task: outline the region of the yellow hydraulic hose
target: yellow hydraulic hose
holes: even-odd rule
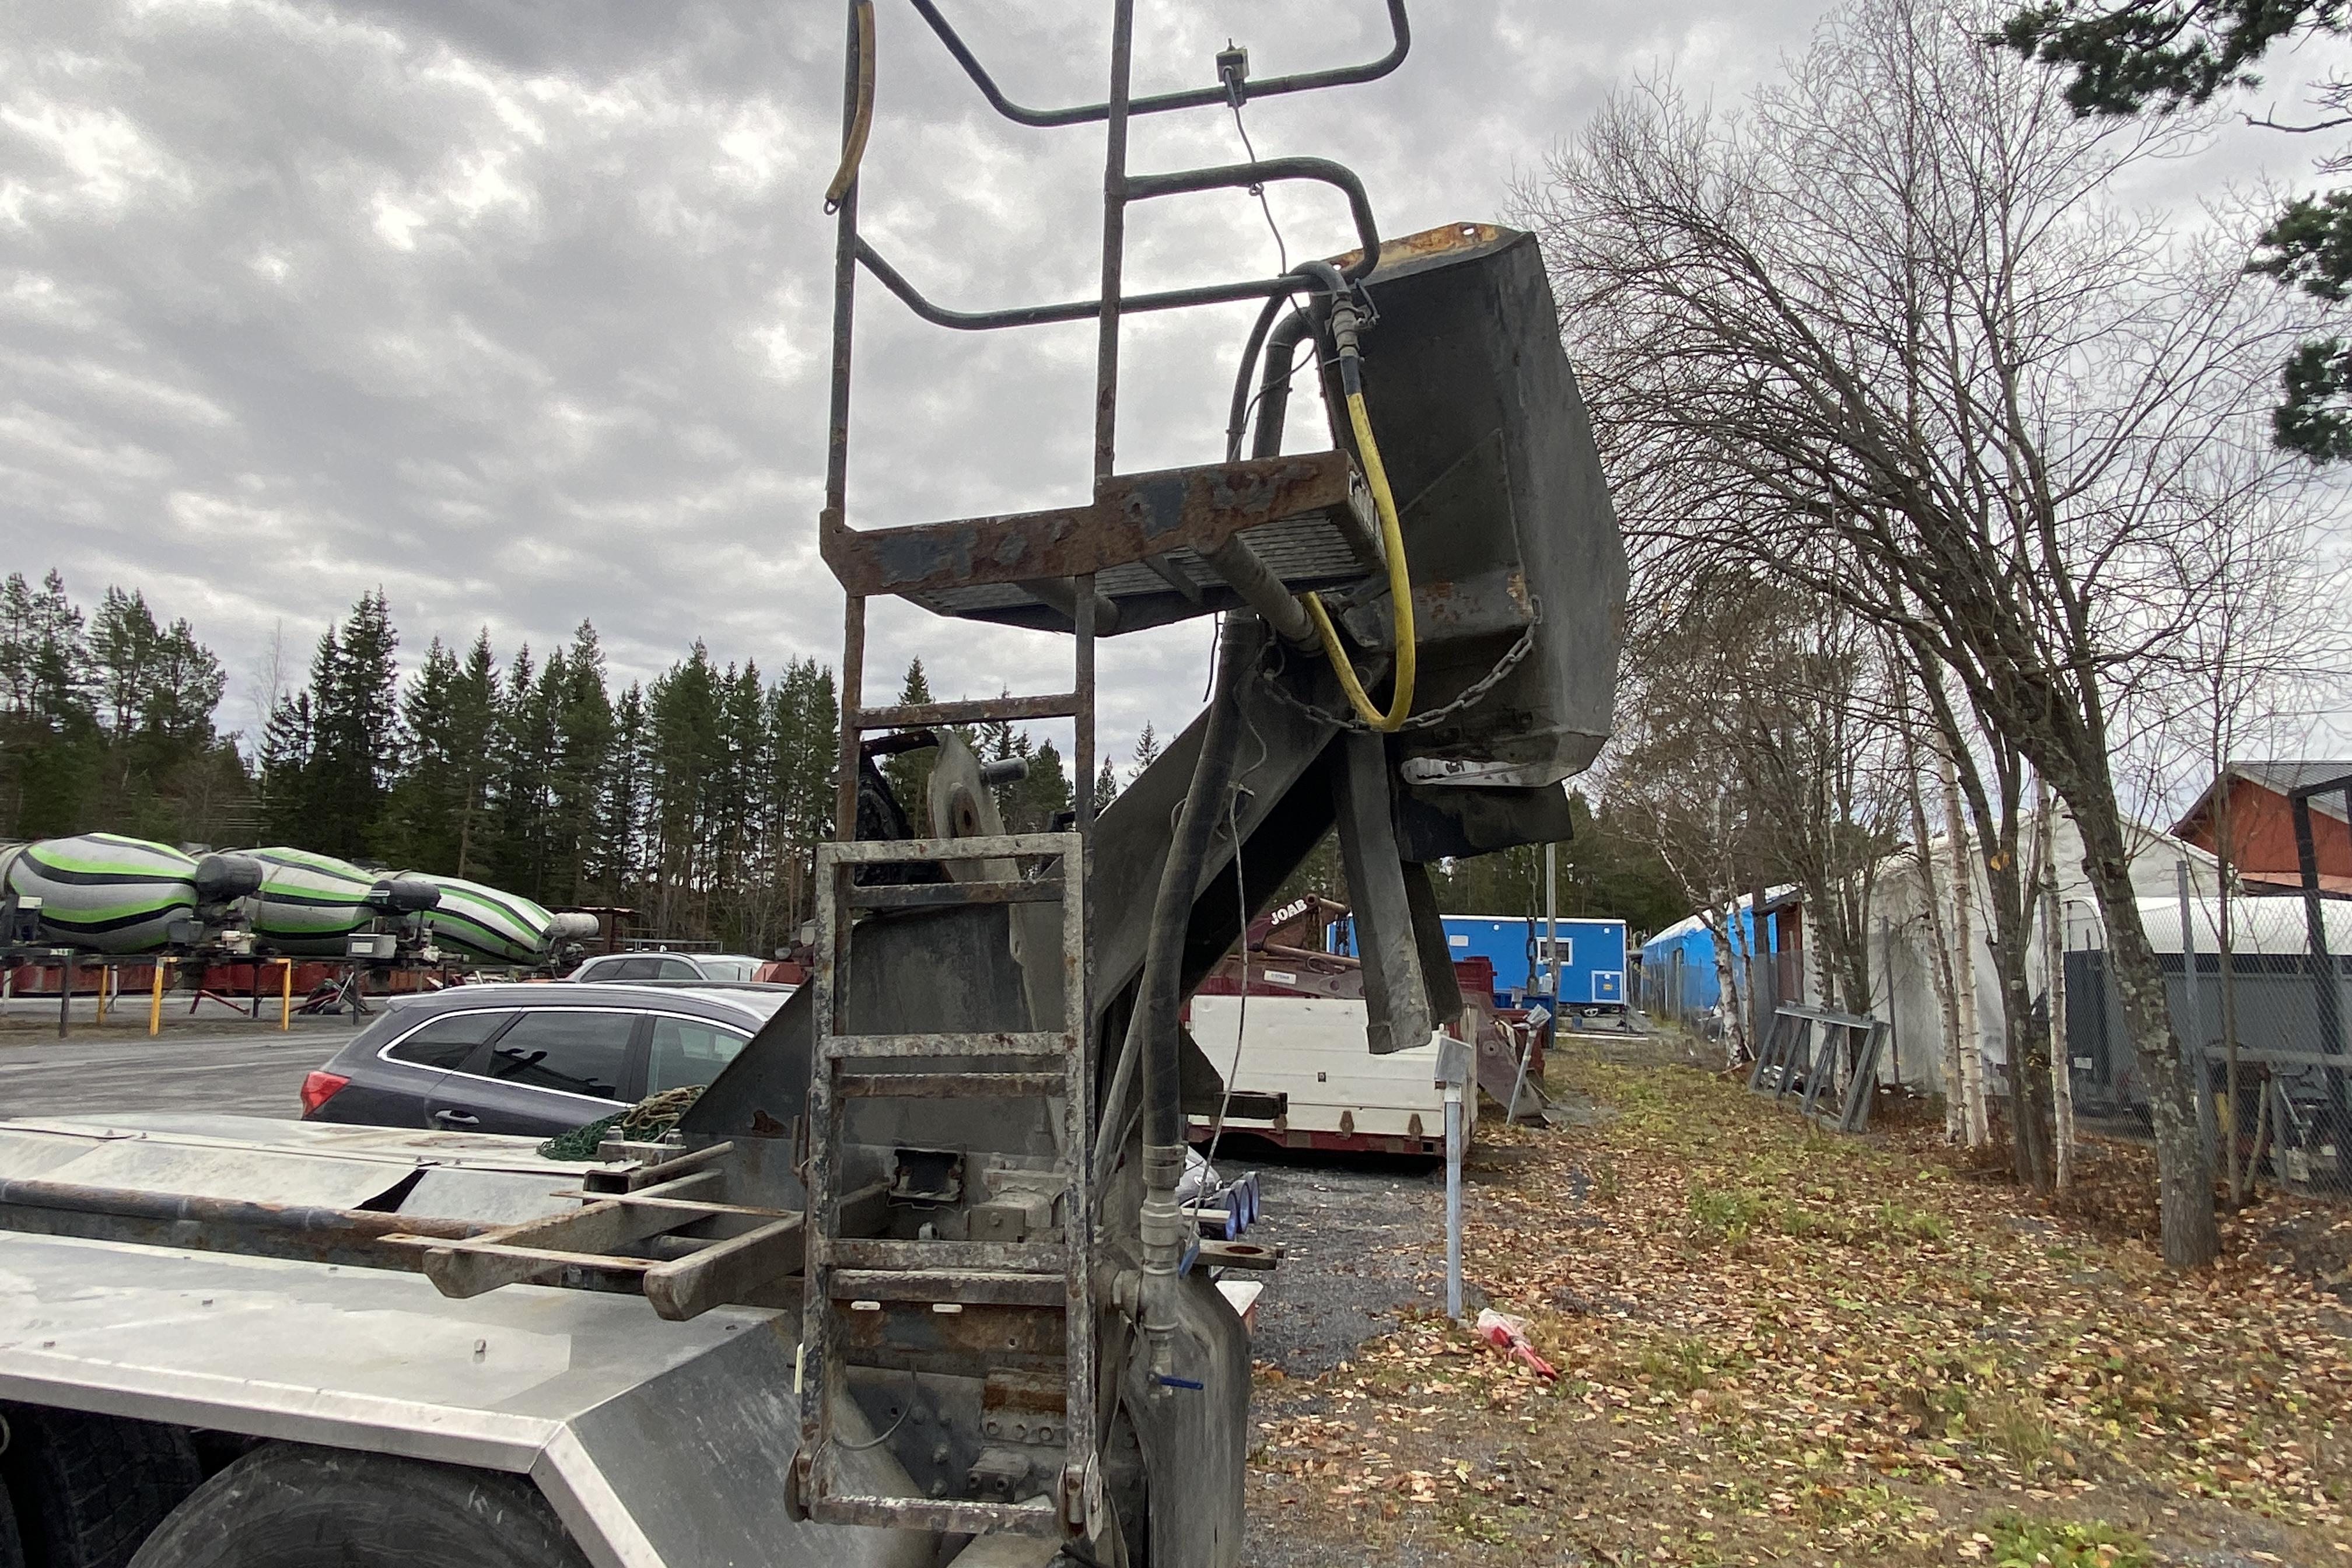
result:
[[[1398,514],[1360,388],[1347,390],[1346,405],[1366,478],[1378,510],[1391,602],[1395,654],[1392,698],[1385,714],[1371,704],[1318,595],[1310,591],[1299,596],[1352,708],[1370,728],[1382,732],[1401,730],[1412,708],[1416,671],[1415,631],[1410,580]]]
[[[855,11],[857,34],[857,99],[838,168],[825,193],[824,210],[831,214],[839,208],[856,178],[871,129],[875,94],[875,20],[872,0],[859,0]]]

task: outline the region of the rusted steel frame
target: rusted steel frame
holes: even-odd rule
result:
[[[1340,273],[1350,282],[1359,281],[1377,268],[1381,249],[1376,219],[1361,182],[1352,171],[1331,160],[1310,157],[1283,157],[1240,164],[1128,176],[1125,184],[1125,199],[1144,200],[1224,188],[1254,189],[1274,182],[1302,181],[1329,184],[1346,195],[1361,248]]]
[[[810,1499],[810,1516],[823,1523],[872,1526],[961,1534],[1012,1533],[1058,1538],[1065,1531],[1056,1510],[1016,1505],[848,1493],[819,1493]]]
[[[1003,720],[1021,720],[1065,717],[1074,713],[1081,700],[1076,692],[1031,696],[891,706],[869,709],[844,707],[853,733],[859,731],[948,725]]]
[[[1115,471],[1117,391],[1123,279],[1124,218],[1129,182],[1127,169],[1134,0],[1113,0],[1110,45],[1109,85],[1105,107],[1106,140],[1097,372],[1094,474],[1098,486]]]
[[[1000,330],[1092,320],[1100,314],[1099,300],[968,311],[941,306],[924,296],[882,255],[861,237],[856,247],[856,260],[920,320],[948,330],[971,331]],[[1311,286],[1304,278],[1286,276],[1192,287],[1127,296],[1118,301],[1122,314],[1148,313],[1287,295]]]
[[[1074,790],[1075,825],[1082,837],[1090,833],[1097,806],[1094,799],[1096,744],[1096,645],[1098,600],[1092,574],[1072,578],[1075,589],[1075,689],[1079,700],[1075,719],[1074,762],[1076,773]]]
[[[667,1321],[685,1321],[742,1298],[764,1285],[799,1272],[803,1251],[803,1218],[797,1216],[767,1224],[699,1249],[685,1258],[655,1265],[644,1275],[644,1292],[658,1316]]]
[[[839,1232],[842,1205],[836,1184],[842,1127],[837,1064],[833,1049],[843,977],[839,972],[850,916],[842,900],[849,869],[871,846],[854,842],[854,818],[840,841],[818,846],[815,852],[815,970],[811,978],[814,1049],[806,1108],[811,1155],[803,1167],[806,1219],[803,1273],[800,1448],[788,1486],[802,1503],[819,1508],[832,1479],[831,1434],[832,1398],[845,1376],[824,1249],[827,1238]],[[855,723],[856,705],[845,697],[843,709],[845,726]]]
[[[980,1033],[940,1032],[911,1035],[831,1036],[820,1039],[820,1054],[825,1060],[866,1059],[926,1059],[973,1057],[1052,1058],[1075,1047],[1076,1037],[1073,1033],[1048,1031]]]
[[[1097,1323],[1094,1279],[1096,1204],[1092,1176],[1095,1132],[1092,1115],[1096,1104],[1092,932],[1086,905],[1091,882],[1093,839],[1090,832],[1078,840],[1076,871],[1063,907],[1064,1021],[1072,1041],[1063,1064],[1067,1084],[1060,1107],[1067,1184],[1063,1202],[1064,1301],[1065,1464],[1059,1501],[1066,1527],[1085,1529],[1085,1477],[1097,1460],[1098,1388],[1104,1375],[1097,1365]],[[1092,693],[1091,662],[1086,689]]]
[[[436,1241],[423,1237],[403,1236],[385,1238],[388,1245],[417,1248],[423,1252],[423,1271],[445,1298],[467,1300],[511,1284],[541,1283],[569,1268],[641,1276],[656,1265],[653,1259],[558,1249],[482,1244],[473,1241]]]
[[[754,1292],[803,1270],[804,1255],[804,1215],[788,1215],[734,1237],[706,1244],[686,1257],[659,1264],[646,1272],[643,1289],[660,1317],[676,1321],[692,1318],[716,1307],[746,1301]],[[844,1207],[880,1200],[889,1184],[877,1182],[848,1194]]]
[[[670,1183],[680,1177],[726,1158],[734,1152],[732,1142],[719,1142],[649,1165],[640,1166],[625,1173],[625,1191],[640,1194]]]
[[[840,680],[835,838],[853,841],[856,832],[856,810],[859,789],[859,739],[866,711],[861,709],[866,637],[866,597],[853,590],[845,598],[844,650]],[[876,728],[896,727],[887,721],[877,721]],[[821,520],[820,535],[830,531]],[[821,887],[817,897],[821,903],[826,895]]]
[[[1345,453],[1332,450],[1104,478],[1087,505],[860,531],[825,519],[819,543],[829,567],[853,595],[866,595],[1080,576],[1188,547],[1205,556],[1252,528],[1349,507],[1353,463]],[[901,726],[970,721],[914,717],[934,709],[888,709],[859,714],[866,728],[884,727],[872,714],[888,711]],[[986,704],[940,704],[939,710],[990,707]],[[998,700],[998,706],[1041,699]],[[1058,716],[1014,712],[1008,717]]]
[[[1065,1090],[1064,1074],[1037,1072],[984,1072],[971,1073],[843,1074],[838,1080],[838,1092],[845,1098],[887,1099],[1027,1098],[1061,1094]]]
[[[833,1268],[922,1272],[935,1269],[1021,1271],[1051,1276],[1057,1286],[1066,1268],[1065,1248],[1057,1243],[935,1241],[831,1236],[816,1237],[811,1258]]]
[[[1076,836],[1065,832],[969,837],[959,838],[922,838],[834,843],[822,847],[828,858],[844,865],[866,865],[888,862],[933,860],[961,861],[1008,858],[1064,856],[1081,847]]]
[[[1257,945],[1255,950],[1269,957],[1323,964],[1329,964],[1340,969],[1356,969],[1361,967],[1361,960],[1352,955],[1337,954],[1268,942]]]
[[[252,1201],[181,1194],[177,1192],[140,1192],[130,1187],[94,1187],[79,1183],[47,1183],[43,1180],[0,1180],[0,1227],[5,1227],[9,1208],[44,1208],[131,1220],[161,1220],[165,1223],[320,1234],[373,1242],[396,1234],[422,1234],[451,1240],[483,1233],[487,1227],[462,1220],[432,1220],[359,1208],[323,1208],[313,1204],[256,1204]]]
[[[950,907],[970,904],[1002,904],[1058,901],[1063,885],[1059,879],[1026,880],[873,886],[852,888],[849,901],[852,909],[895,909]]]
[[[266,1257],[302,1262],[413,1272],[421,1269],[422,1253],[387,1243],[381,1235],[320,1229],[301,1229],[267,1223],[249,1225],[31,1205],[0,1205],[0,1230],[186,1251]],[[612,1288],[604,1279],[587,1277],[565,1281],[591,1290]],[[368,1220],[396,1220],[400,1217],[369,1213]]]
[[[870,1270],[838,1268],[832,1277],[832,1288],[836,1300],[869,1300],[890,1302],[944,1302],[1060,1310],[1064,1300],[1060,1277],[999,1270]]]
[[[425,1256],[425,1271],[443,1295],[464,1300],[506,1285],[533,1280],[566,1264],[583,1265],[708,1215],[708,1210],[680,1212],[607,1196],[571,1213],[540,1218],[480,1233],[465,1241],[431,1246]],[[685,1196],[691,1191],[720,1183],[724,1173],[706,1168],[645,1189],[637,1197]],[[645,1261],[611,1257],[609,1267],[629,1269]]]
[[[1055,128],[1104,120],[1111,110],[1108,103],[1040,110],[1021,105],[1007,97],[930,0],[910,0],[916,10],[929,24],[992,108],[1008,120],[1033,128]],[[1412,40],[1404,0],[1385,0],[1392,34],[1391,48],[1381,58],[1363,64],[1244,81],[1244,99],[1255,99],[1376,80],[1394,71],[1405,59]],[[1131,100],[1125,111],[1132,116],[1228,103],[1223,84],[1215,87],[1181,90]]]
[[[856,266],[859,181],[851,179],[837,207],[825,497],[820,524],[821,535],[826,521],[845,528]],[[851,719],[861,701],[866,611],[861,596],[852,591],[845,606],[845,640],[840,694],[841,733],[838,752],[835,832],[839,837],[855,837],[858,780],[857,732]],[[841,139],[845,149],[855,134],[860,99],[860,34],[857,0],[847,0]]]

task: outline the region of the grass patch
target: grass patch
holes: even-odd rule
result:
[[[1994,1519],[1989,1526],[1995,1568],[2148,1568],[2152,1561],[2146,1544],[2136,1537],[2099,1522],[2036,1521],[2013,1514]]]

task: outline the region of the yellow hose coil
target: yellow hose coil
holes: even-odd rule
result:
[[[1371,704],[1318,595],[1310,592],[1298,595],[1317,630],[1324,652],[1336,671],[1351,707],[1370,728],[1381,732],[1400,731],[1412,709],[1416,671],[1415,631],[1410,582],[1399,517],[1360,392],[1349,392],[1345,401],[1365,474],[1378,512],[1391,600],[1395,655],[1393,691],[1389,710],[1384,713]]]

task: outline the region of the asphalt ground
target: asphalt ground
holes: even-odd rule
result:
[[[34,1028],[21,1013],[0,1026],[0,1117],[100,1116],[145,1111],[204,1112],[292,1118],[299,1113],[299,1088],[306,1073],[331,1058],[352,1036],[351,1022],[342,1018],[296,1019],[289,1033],[229,1019],[195,1025],[168,1018],[160,1036],[145,1035],[143,1009],[137,1023],[98,1027],[86,1016],[78,1020],[70,1038],[55,1038],[53,1013],[47,1029]]]

